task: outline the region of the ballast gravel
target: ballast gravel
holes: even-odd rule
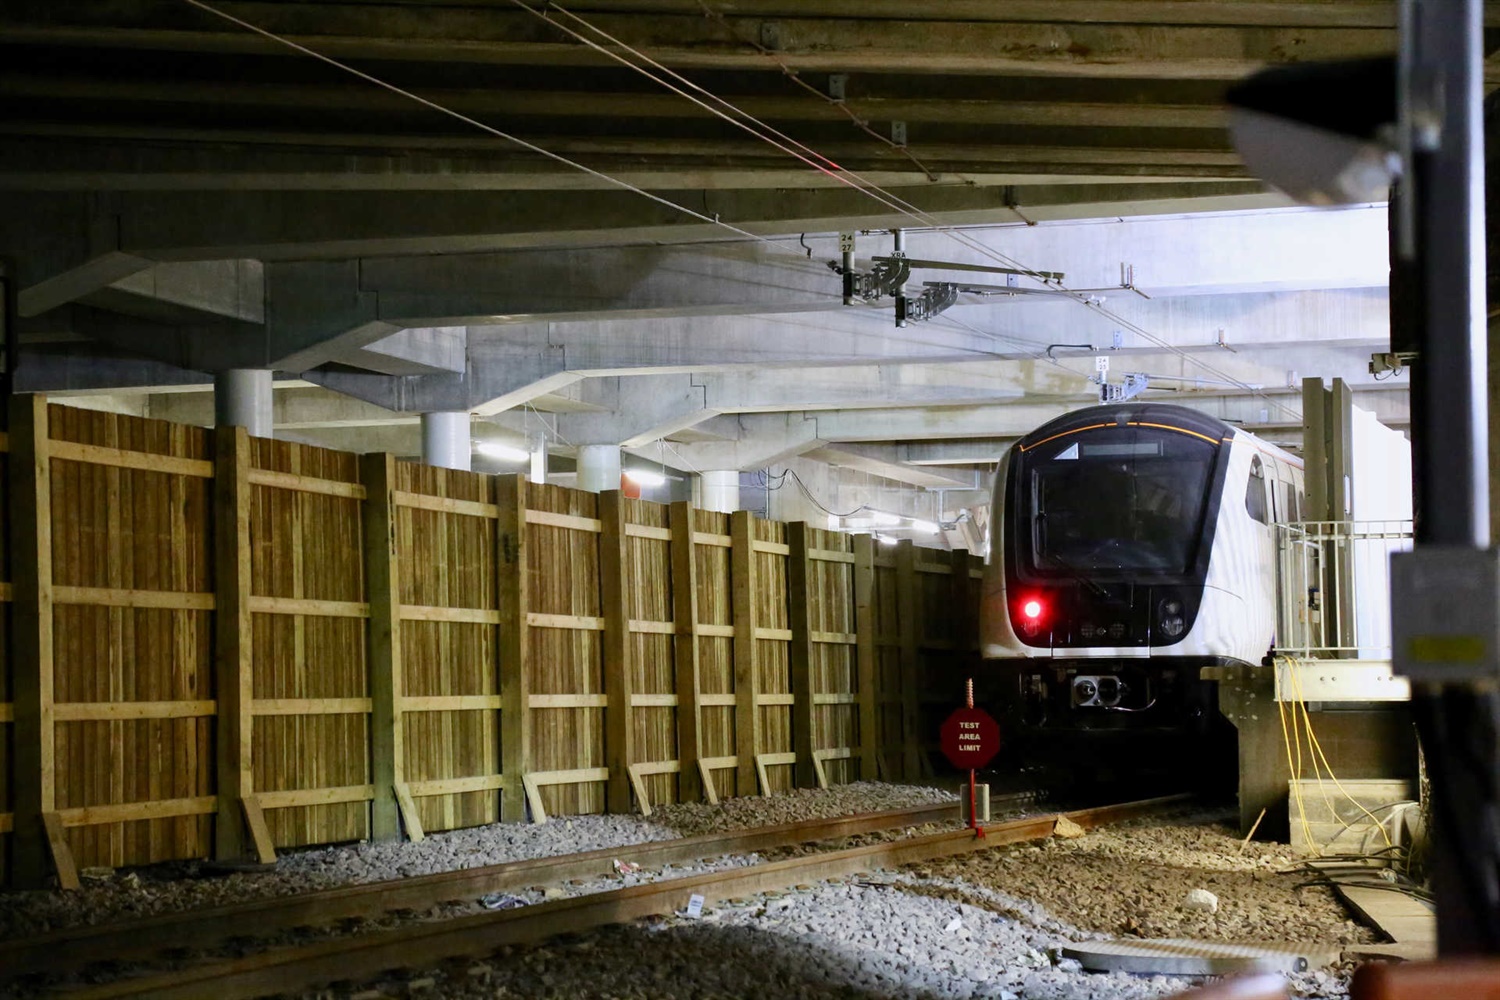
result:
[[[861,781],[823,790],[802,789],[773,796],[726,799],[717,806],[694,803],[657,806],[649,820],[634,815],[555,817],[543,824],[502,824],[431,834],[420,843],[364,843],[284,852],[269,870],[205,877],[212,868],[192,861],[111,872],[102,879],[88,879],[78,891],[0,891],[0,939],[27,936],[57,929],[230,904],[249,900],[372,882],[761,826],[956,801],[955,795],[942,789]]]

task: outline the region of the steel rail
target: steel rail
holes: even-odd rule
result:
[[[1056,814],[1046,814],[990,825],[981,838],[964,829],[688,877],[669,879],[519,908],[406,927],[387,932],[322,941],[310,945],[276,949],[248,957],[191,967],[177,972],[122,980],[74,995],[99,1000],[124,997],[189,998],[211,996],[218,1000],[233,1000],[308,989],[336,982],[360,982],[397,968],[426,968],[450,959],[488,955],[502,946],[532,943],[555,935],[681,911],[696,893],[708,903],[866,871],[958,855],[1051,836],[1059,818],[1064,816],[1085,829],[1146,815],[1189,799],[1179,795]]]
[[[486,894],[609,874],[616,859],[651,868],[729,854],[748,853],[928,823],[961,820],[956,803],[937,804],[620,846],[584,852],[266,898],[198,910],[182,911],[140,919],[67,929],[0,943],[0,983],[24,975],[60,969],[77,970],[93,962],[147,957],[169,949],[205,948],[229,939],[404,910],[421,911],[453,900],[474,900]]]

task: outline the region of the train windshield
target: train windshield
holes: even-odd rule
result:
[[[1218,445],[1199,435],[1168,429],[1134,426],[1108,426],[1062,436],[1027,449],[1022,470],[1031,502],[1030,569],[1040,574],[1086,571],[1137,571],[1174,574],[1188,573],[1195,558]]]

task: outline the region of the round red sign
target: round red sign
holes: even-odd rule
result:
[[[1000,731],[997,722],[981,708],[960,708],[950,715],[942,725],[940,732],[941,747],[950,762],[960,770],[980,769],[986,766],[1000,750]]]

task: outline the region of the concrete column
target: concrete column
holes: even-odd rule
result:
[[[735,470],[708,470],[700,473],[698,479],[698,506],[705,510],[720,512],[733,512],[740,507],[739,484],[739,472]]]
[[[533,483],[544,484],[546,480],[548,463],[547,438],[544,433],[534,433],[528,441],[528,449],[530,453],[528,480]]]
[[[579,445],[577,456],[577,487],[594,493],[620,489],[621,465],[620,446],[608,444]]]
[[[470,414],[466,411],[440,411],[421,414],[423,461],[429,465],[466,471],[471,469]]]
[[[273,436],[272,371],[260,369],[229,369],[216,374],[214,386],[215,418],[216,427],[243,426],[250,435],[268,438]]]

